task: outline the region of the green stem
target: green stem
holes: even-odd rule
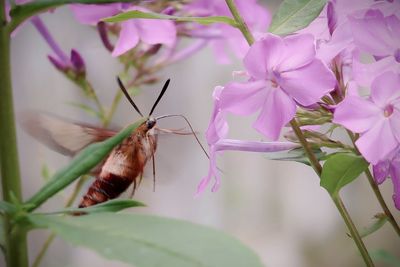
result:
[[[0,0],[0,123],[0,160],[2,183],[2,189],[4,201],[11,202],[11,192],[15,196],[16,200],[22,202],[21,183],[20,178],[19,165],[14,114],[11,77],[10,46],[10,33],[7,28],[5,5],[5,0]],[[18,227],[13,227],[11,220],[7,215],[5,218],[4,229],[6,237],[6,260],[9,267],[28,267],[28,256],[26,240],[26,232]]]
[[[352,238],[355,242],[359,250],[360,251],[366,265],[367,266],[374,266],[374,264],[357,230],[356,227],[353,222],[342,201],[338,195],[336,196],[331,196],[334,203],[339,211],[349,230]]]
[[[372,174],[370,170],[368,168],[365,172],[365,174],[374,193],[380,205],[388,219],[394,229],[399,236],[400,236],[400,228],[391,212],[387,206],[378,186],[375,182]],[[357,154],[361,155],[355,144],[356,138],[352,132],[348,131],[347,132],[350,138],[351,139]]]
[[[237,8],[234,2],[234,0],[226,0],[226,3],[230,10],[237,24],[238,29],[240,30],[250,46],[251,45],[253,44],[255,39],[254,38],[246,23],[242,17],[241,17],[240,13]]]
[[[352,220],[339,196],[331,197],[333,199],[349,230],[352,235],[355,242],[367,266],[374,266],[374,265],[366,248]],[[320,178],[322,171],[322,167],[312,151],[310,146],[294,118],[290,123],[295,133],[303,147],[307,156],[308,157],[313,168]],[[250,46],[254,43],[254,38],[248,28],[235,5],[234,0],[225,0],[234,18],[238,25],[238,27],[243,34],[247,41]]]

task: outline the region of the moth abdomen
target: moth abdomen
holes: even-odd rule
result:
[[[107,173],[109,174],[103,177],[100,177],[94,181],[83,198],[80,204],[79,203],[79,208],[83,208],[98,204],[117,197],[127,189],[134,180],[134,179],[117,175],[111,173]]]

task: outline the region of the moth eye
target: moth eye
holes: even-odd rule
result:
[[[156,121],[154,120],[149,120],[151,119],[147,120],[146,125],[148,129],[152,129],[156,123]]]

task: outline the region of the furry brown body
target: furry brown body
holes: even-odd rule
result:
[[[115,148],[113,150],[106,160],[97,178],[90,187],[85,195],[79,205],[80,208],[94,205],[117,197],[122,193],[133,183],[133,190],[135,190],[139,182],[147,161],[153,157],[157,146],[157,140],[152,128],[149,129],[147,123],[144,123],[119,145]]]

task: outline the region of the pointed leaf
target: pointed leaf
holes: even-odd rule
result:
[[[33,196],[23,205],[31,205],[25,209],[30,212],[35,209],[52,196],[67,186],[82,175],[87,173],[109,154],[114,147],[120,143],[146,120],[142,119],[127,127],[114,136],[102,142],[95,143],[90,145],[84,149],[77,155],[74,158],[67,166],[55,173],[52,179],[47,183]]]
[[[285,35],[297,31],[306,27],[318,16],[325,5],[327,0],[285,0],[280,6],[277,12],[274,14],[269,30],[272,33],[280,35]]]
[[[360,236],[363,238],[373,233],[381,228],[388,220],[387,216],[384,214],[379,214],[379,216],[375,216],[373,224],[372,223],[369,227],[365,228],[360,232]]]
[[[373,262],[378,261],[383,262],[390,265],[387,266],[396,267],[400,267],[400,258],[399,258],[392,254],[382,249],[381,249],[379,250],[378,250],[370,252],[371,258],[375,261]]]
[[[223,16],[198,17],[181,17],[155,13],[151,12],[145,12],[134,10],[118,14],[109,18],[104,19],[105,22],[120,22],[131,19],[152,19],[171,20],[179,22],[196,22],[200,24],[208,25],[214,23],[223,23],[228,24],[235,27],[237,23],[231,18]]]
[[[266,153],[265,156],[266,158],[271,160],[288,161],[293,161],[305,164],[309,166],[310,166],[310,163],[308,158],[305,153],[303,148],[298,148],[288,151]],[[325,152],[324,152],[320,149],[313,149],[313,152],[316,157],[320,160],[324,158],[326,154]]]
[[[320,185],[326,189],[331,195],[337,195],[340,189],[354,180],[363,172],[368,168],[369,164],[363,157],[354,154],[346,153],[338,153],[327,159],[323,167],[322,172]]]
[[[128,208],[137,207],[143,207],[146,205],[142,203],[141,202],[129,199],[113,199],[96,205],[95,205],[85,208],[67,208],[59,211],[47,213],[45,214],[51,214],[70,213],[68,214],[79,213],[90,214],[94,213],[115,212],[117,212]]]
[[[261,267],[262,265],[258,256],[236,239],[223,233],[204,226],[197,225],[192,223],[178,220],[146,215],[117,213],[119,214],[103,213],[80,216],[69,216],[65,217],[37,215],[29,215],[30,221],[37,226],[49,228],[64,240],[73,244],[87,247],[92,249],[108,259],[119,260],[137,267],[154,267],[158,266],[169,267],[219,267],[223,266],[236,267],[250,266],[255,267]]]

